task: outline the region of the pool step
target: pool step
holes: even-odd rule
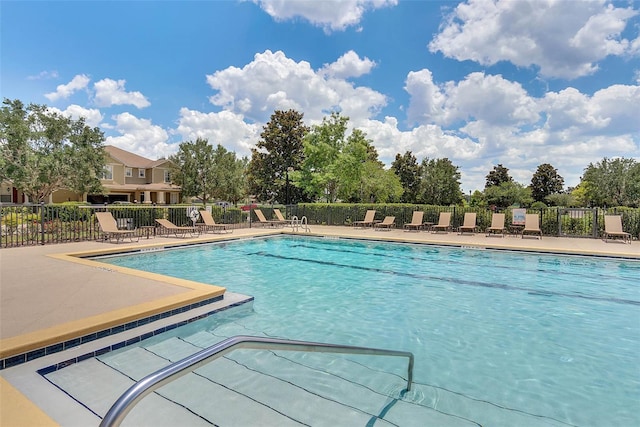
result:
[[[463,426],[475,424],[437,412],[429,408],[389,397],[404,387],[403,379],[394,374],[388,374],[392,390],[377,390],[347,378],[330,373],[325,369],[328,364],[350,364],[349,360],[336,362],[336,355],[311,355],[307,358],[288,352],[237,350],[158,390],[144,399],[128,415],[123,425],[222,425],[259,425],[263,426],[314,425],[374,425],[379,426],[412,425],[401,412],[410,411],[418,426],[423,424]],[[147,374],[200,349],[199,343],[220,338],[199,333],[185,339],[173,338],[147,346],[131,348],[119,353],[106,354],[97,359],[90,359],[49,374],[47,378],[99,416],[103,416],[115,400],[129,387]],[[379,375],[368,370],[368,375]]]

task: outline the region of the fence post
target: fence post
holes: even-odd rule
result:
[[[41,245],[45,245],[45,233],[44,222],[45,224],[44,217],[44,201],[40,201],[40,215],[41,219],[40,223],[41,229]]]

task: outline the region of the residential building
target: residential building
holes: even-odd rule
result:
[[[171,184],[170,173],[170,161],[167,159],[151,160],[108,144],[104,149],[108,155],[103,176],[101,180],[105,193],[101,195],[88,195],[86,200],[92,203],[135,202],[141,203],[172,204],[180,203],[181,187]]]
[[[108,144],[104,149],[107,155],[106,165],[101,180],[103,188],[103,194],[78,194],[68,190],[58,190],[49,197],[48,203],[59,203],[69,201],[85,201],[94,204],[121,202],[168,204],[176,204],[180,202],[181,187],[171,184],[170,175],[170,161],[167,159],[151,160]],[[0,202],[7,203],[29,203],[29,199],[9,182],[3,182],[0,187]]]

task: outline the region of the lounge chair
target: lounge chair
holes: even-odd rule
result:
[[[438,224],[433,225],[432,228],[432,232],[436,232],[441,231],[447,232],[451,230],[451,212],[441,212],[439,217],[439,221]]]
[[[492,216],[492,222],[490,227],[486,229],[487,237],[493,234],[500,233],[504,238],[505,228],[505,213],[494,213]]]
[[[622,224],[622,219],[620,215],[605,215],[605,220],[604,241],[607,242],[609,238],[613,238],[617,237],[622,238],[624,243],[631,243],[631,234],[623,231]]]
[[[376,223],[374,225],[374,229],[388,229],[388,230],[395,226],[395,216],[386,216],[382,222]]]
[[[192,238],[194,234],[199,234],[199,231],[197,227],[185,226],[177,226],[170,221],[165,219],[156,219],[156,221],[161,227],[165,235],[173,234],[177,237],[185,237],[188,233]]]
[[[125,238],[129,238],[133,242],[134,236],[138,242],[139,236],[137,230],[122,230],[118,229],[116,220],[115,219],[110,212],[96,212],[95,214],[102,232],[104,240],[113,241],[113,239],[117,243]]]
[[[464,220],[462,225],[458,227],[458,232],[462,235],[465,231],[471,233],[475,233],[477,228],[476,222],[476,218],[477,214],[468,212],[464,216]]]
[[[213,218],[211,213],[205,210],[201,210],[200,213],[203,223],[201,224],[196,224],[200,229],[205,231],[205,232],[209,231],[218,232],[227,232],[229,233],[233,231],[228,225],[224,224],[217,224]]]
[[[408,230],[415,229],[417,232],[423,225],[423,220],[424,212],[422,211],[414,211],[413,214],[412,219],[410,223],[404,224],[404,229]]]
[[[539,214],[526,214],[525,223],[524,227],[522,231],[522,238],[524,238],[525,234],[538,234],[542,240],[542,232],[539,226]]]
[[[258,219],[258,223],[262,224],[264,226],[278,227],[278,226],[282,227],[285,225],[286,221],[274,220],[267,220],[264,215],[262,211],[259,209],[254,209],[254,211]]]
[[[376,210],[367,210],[364,220],[360,221],[354,221],[353,224],[354,227],[364,227],[369,226],[369,227],[373,226],[375,222],[375,218]]]
[[[287,220],[283,215],[279,209],[275,208],[273,210],[276,217],[278,221],[282,222],[285,225],[289,226],[293,226],[293,220]]]

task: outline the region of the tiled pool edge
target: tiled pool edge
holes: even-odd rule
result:
[[[57,353],[63,351],[103,338],[145,325],[160,320],[164,319],[223,300],[224,295],[214,297],[193,303],[189,305],[149,316],[120,325],[116,326],[58,343],[40,348],[16,355],[10,356],[0,360],[0,370],[2,370],[22,364],[36,359],[45,356]],[[225,306],[194,317],[188,320],[182,321],[160,328],[156,331],[153,331],[151,336],[158,333],[166,331],[225,310],[254,300],[251,296],[248,299]],[[115,344],[107,347],[112,347],[117,346],[117,348],[140,341],[140,339],[131,338],[121,343]],[[137,338],[143,337],[147,338],[149,333],[146,333]],[[102,354],[104,349],[96,350]],[[80,356],[83,359],[91,356],[84,357]]]
[[[90,358],[102,355],[129,345],[137,343],[143,340],[180,327],[222,312],[254,301],[254,297],[247,297],[246,299],[239,301],[202,313],[190,318],[172,323],[127,339],[71,358],[37,370],[36,372],[42,376]],[[208,304],[222,300],[222,296],[214,301],[210,301],[206,304],[202,304],[192,309],[201,307]],[[183,313],[188,310],[184,310],[161,318],[164,318]]]

